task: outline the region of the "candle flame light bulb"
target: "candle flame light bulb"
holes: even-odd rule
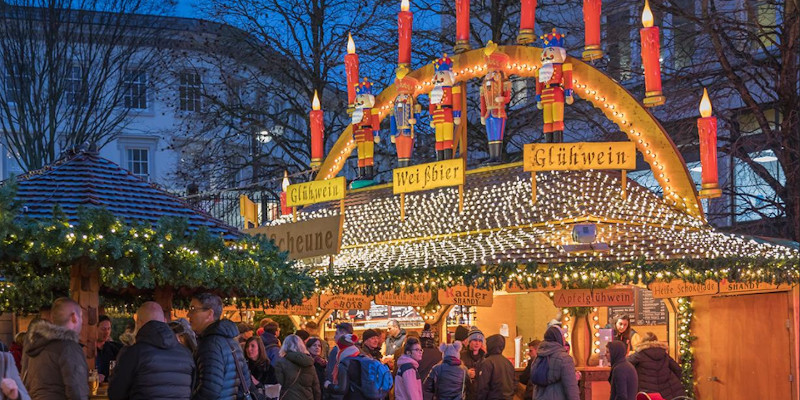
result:
[[[319,100],[317,91],[315,89],[314,94],[314,95],[312,103],[312,109],[315,110],[319,110],[321,109],[320,102]]]
[[[348,33],[347,53],[350,54],[355,54],[356,50],[355,44],[352,37],[351,33]]]
[[[409,11],[410,6],[409,4],[409,0],[402,0],[401,3],[401,11]]]
[[[288,171],[284,171],[284,177],[282,183],[282,189],[285,193],[290,185],[288,174]]]
[[[642,21],[644,28],[648,28],[653,26],[654,18],[651,10],[649,5],[649,1],[645,0],[645,4],[642,15]]]
[[[699,109],[700,115],[704,118],[710,117],[712,113],[712,106],[709,98],[708,93],[706,88],[704,88],[703,95],[700,104]]]

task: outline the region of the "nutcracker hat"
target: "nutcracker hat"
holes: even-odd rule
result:
[[[415,91],[418,81],[413,78],[408,76],[404,76],[395,80],[395,84],[396,90],[398,94],[406,94],[413,95]]]
[[[501,70],[505,70],[510,62],[510,57],[506,54],[497,50],[498,46],[493,41],[489,41],[484,50],[485,57],[488,69],[497,71]]]
[[[553,28],[551,32],[547,34],[540,37],[543,41],[544,48],[551,47],[558,47],[563,48],[565,41],[565,35],[561,34],[557,32],[556,28]]]
[[[452,69],[453,63],[446,53],[440,58],[433,62],[435,70],[435,72],[444,71],[451,71]]]
[[[356,86],[356,95],[361,95],[363,94],[372,95],[372,85],[365,77],[364,80],[358,84]]]

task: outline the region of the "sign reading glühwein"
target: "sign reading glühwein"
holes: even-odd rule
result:
[[[286,207],[293,207],[318,203],[327,201],[340,200],[345,197],[346,189],[346,181],[345,177],[339,177],[318,181],[313,181],[297,184],[289,185],[286,191]]]
[[[619,170],[631,170],[636,168],[636,151],[634,142],[577,142],[573,143],[534,143],[524,145],[523,170],[532,172],[541,171],[566,170],[614,169]]]
[[[277,225],[244,230],[244,232],[254,235],[263,234],[274,241],[277,246],[283,251],[288,251],[290,258],[295,259],[333,255],[338,253],[341,240],[339,233],[340,219],[339,215],[330,217],[317,218],[300,222]]]
[[[399,194],[427,190],[442,187],[463,185],[465,180],[465,163],[463,158],[455,159],[423,164],[402,168],[397,168],[393,170],[393,194]]]
[[[555,292],[553,297],[554,305],[558,307],[616,306],[629,306],[634,304],[634,291],[631,289],[574,289],[572,290],[560,290]]]
[[[490,307],[493,303],[493,291],[474,288],[461,285],[438,290],[438,299],[440,304],[445,305],[481,306]]]

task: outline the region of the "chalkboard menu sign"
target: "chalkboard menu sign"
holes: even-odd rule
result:
[[[647,325],[665,325],[668,321],[667,308],[662,300],[654,298],[651,291],[644,288],[634,287],[634,295],[635,297],[633,306],[609,307],[609,319],[613,319],[615,316],[624,315],[628,315],[631,319],[631,324],[640,326]]]

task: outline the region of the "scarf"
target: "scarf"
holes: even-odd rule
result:
[[[359,355],[359,349],[355,346],[349,346],[344,349],[339,351],[337,355],[336,366],[335,364],[333,372],[332,376],[334,385],[338,383],[338,376],[340,361],[349,357],[355,357]]]

